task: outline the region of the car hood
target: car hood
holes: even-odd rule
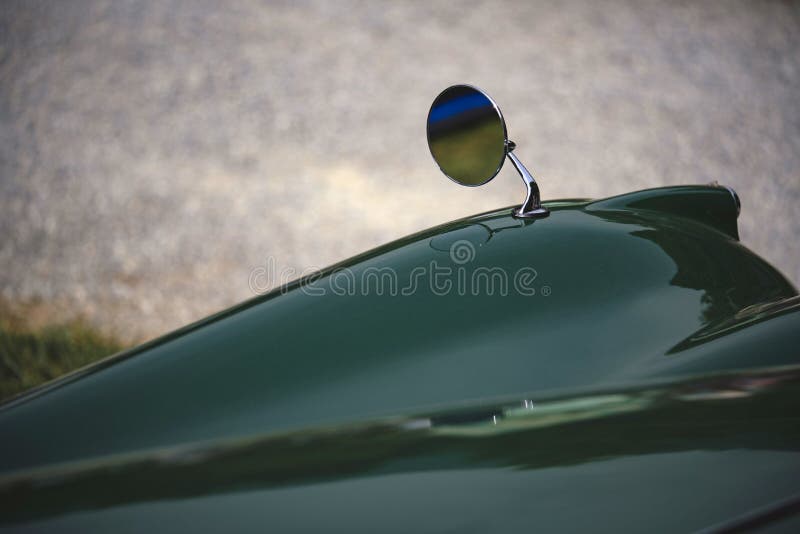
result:
[[[8,403],[0,411],[0,473],[209,440],[230,439],[454,406],[486,399],[552,394],[591,388],[624,388],[652,380],[797,363],[797,292],[781,274],[737,241],[738,199],[728,189],[717,187],[677,187],[644,191],[594,202],[581,200],[549,202],[550,217],[535,221],[515,219],[508,208],[460,220],[391,243],[93,366]]]

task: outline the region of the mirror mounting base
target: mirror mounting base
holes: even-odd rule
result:
[[[517,145],[512,141],[508,141],[507,146],[507,155],[518,172],[526,186],[526,196],[522,205],[513,212],[514,216],[520,218],[542,218],[549,216],[549,210],[541,205],[539,189],[535,179],[516,156],[513,152]]]
[[[518,218],[543,218],[549,216],[550,212],[547,208],[541,207],[528,211],[523,211],[522,208],[518,208],[513,211],[513,215]]]

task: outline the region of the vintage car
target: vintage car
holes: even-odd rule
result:
[[[786,278],[739,242],[737,222],[741,202],[733,190],[715,184],[657,188],[599,200],[575,199],[540,202],[537,183],[516,156],[498,106],[480,90],[463,84],[443,91],[428,114],[428,141],[434,158],[448,178],[473,187],[492,179],[508,158],[527,184],[524,204],[450,222],[377,248],[17,397],[0,407],[0,529],[10,531],[370,532],[651,531],[799,531],[800,516],[800,296]]]

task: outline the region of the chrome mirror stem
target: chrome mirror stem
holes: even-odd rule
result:
[[[541,205],[539,189],[535,180],[531,174],[513,152],[516,146],[514,142],[509,141],[508,146],[507,155],[520,175],[526,186],[526,196],[522,205],[514,211],[514,216],[521,218],[541,218],[549,215],[549,210]]]

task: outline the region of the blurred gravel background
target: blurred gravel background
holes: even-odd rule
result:
[[[376,2],[58,1],[3,1],[0,6],[0,286],[4,303],[48,322],[83,315],[104,330],[132,341],[160,334],[253,295],[248,274],[272,255],[280,267],[321,267],[405,234],[461,216],[520,202],[524,190],[510,165],[491,184],[479,189],[459,188],[441,176],[427,152],[424,124],[430,101],[448,84],[468,81],[485,89],[501,104],[520,157],[539,178],[544,198],[602,196],[668,184],[720,182],[735,187],[742,199],[741,233],[744,243],[775,264],[796,284],[800,279],[800,29],[800,9],[794,3],[764,2]]]

